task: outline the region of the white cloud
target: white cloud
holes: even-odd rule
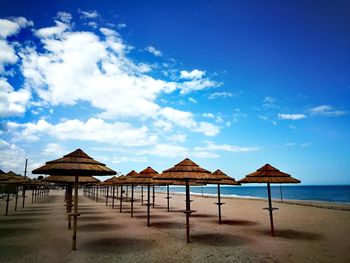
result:
[[[298,120],[306,118],[306,115],[302,114],[280,114],[279,112],[278,117],[279,119],[284,120]]]
[[[36,123],[29,123],[19,124],[12,122],[8,122],[7,125],[10,130],[14,132],[19,132],[21,138],[25,140],[36,140],[43,136],[43,137],[50,136],[59,140],[81,140],[98,142],[124,146],[141,146],[153,144],[157,142],[157,137],[151,134],[146,126],[144,126],[137,128],[132,127],[129,123],[121,122],[115,122],[109,123],[101,119],[91,118],[84,122],[76,119],[68,120],[56,124],[52,124],[44,120],[40,120]]]
[[[140,155],[152,155],[161,157],[166,158],[183,158],[187,157],[206,158],[216,158],[220,157],[217,154],[206,151],[198,150],[196,149],[192,150],[188,148],[181,146],[177,145],[165,144],[157,144],[151,148],[144,150],[139,151],[135,154]]]
[[[98,12],[94,10],[92,11],[84,11],[79,9],[78,11],[81,15],[82,18],[92,19],[93,18],[97,18],[99,16]]]
[[[118,29],[126,28],[128,26],[124,23],[120,23],[117,25]]]
[[[263,100],[263,107],[268,108],[273,108],[277,107],[276,102],[276,98],[270,96],[266,96]]]
[[[56,143],[48,143],[43,151],[44,156],[45,155],[60,156],[61,156],[66,152],[65,148],[60,145]]]
[[[57,15],[57,19],[58,19],[65,23],[70,23],[72,19],[72,15],[70,13],[62,12],[58,12]]]
[[[203,113],[202,116],[208,118],[215,118],[215,115],[211,113]]]
[[[205,122],[196,122],[192,113],[190,112],[182,111],[174,109],[169,107],[165,107],[160,110],[159,113],[162,117],[175,124],[186,128],[192,131],[197,132],[203,133],[204,135],[211,136],[217,135],[219,132],[219,128],[213,124]]]
[[[33,25],[33,23],[32,21],[28,21],[26,18],[22,17],[13,17],[15,18],[5,19],[0,19],[0,38],[2,38],[4,39],[8,37],[9,36],[17,34],[20,30],[22,28]]]
[[[13,87],[9,84],[5,78],[0,78],[0,117],[6,117],[22,115],[26,110],[27,105],[31,97],[31,94],[29,90],[25,89],[19,89],[18,91],[14,91]]]
[[[274,120],[272,120],[266,116],[261,115],[257,116],[259,117],[259,119],[270,122],[275,126],[277,125],[277,122]]]
[[[189,97],[188,100],[193,103],[197,103],[199,102],[195,99],[191,97]]]
[[[146,51],[154,55],[155,56],[159,57],[162,56],[162,52],[154,47],[153,46],[149,46],[145,48]]]
[[[0,163],[0,169],[6,172],[12,170],[13,172],[23,174],[24,166],[26,155],[25,151],[16,145],[8,142],[4,140],[0,139],[0,150],[1,154]]]
[[[336,117],[341,116],[347,114],[347,112],[346,111],[336,110],[332,107],[327,105],[322,105],[320,106],[314,107],[310,109],[310,114],[313,115],[323,116],[330,117]]]
[[[209,99],[226,98],[235,96],[234,95],[234,94],[230,92],[216,92],[212,93],[208,98]]]
[[[203,78],[206,73],[207,72],[203,71],[195,69],[190,72],[185,70],[180,71],[180,78],[187,79],[199,79]]]
[[[238,152],[249,152],[260,151],[261,149],[261,147],[254,146],[252,147],[243,147],[234,145],[224,144],[214,144],[213,142],[207,141],[206,144],[206,146],[202,147],[195,147],[194,150],[201,151],[219,151]]]
[[[176,134],[172,135],[169,139],[172,141],[181,143],[186,141],[187,136],[185,135],[187,134]]]
[[[32,97],[36,101],[31,101],[29,105],[44,105],[48,108],[54,106],[64,105],[72,106],[82,102],[86,102],[95,109],[100,110],[99,118],[109,119],[133,117],[143,121],[148,120],[154,121],[158,126],[170,131],[174,125],[186,128],[194,132],[199,132],[209,136],[219,134],[219,128],[213,124],[205,122],[196,122],[193,113],[161,107],[157,102],[162,95],[179,90],[183,94],[222,84],[204,77],[204,71],[195,70],[186,74],[193,79],[178,81],[157,79],[147,74],[153,67],[145,63],[137,63],[128,56],[133,48],[124,42],[119,33],[108,28],[99,28],[99,33],[79,31],[75,31],[71,23],[71,14],[61,12],[56,15],[55,26],[37,29],[34,33],[42,43],[42,47],[38,48],[33,44],[23,47],[18,54],[21,59],[19,64],[24,80],[24,86],[33,93]],[[37,112],[35,108],[32,112]],[[179,80],[178,76],[174,79]]]
[[[33,22],[28,20],[23,17],[16,17],[9,19],[0,19],[0,74],[5,72],[5,65],[9,64],[13,64],[17,62],[18,58],[15,52],[14,45],[8,42],[6,38],[10,36],[18,34],[21,28],[33,25]]]

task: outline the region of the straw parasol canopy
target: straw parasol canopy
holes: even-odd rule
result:
[[[70,215],[74,217],[73,226],[73,238],[72,249],[76,251],[76,241],[77,221],[77,217],[79,216],[77,208],[78,208],[78,181],[79,176],[106,175],[114,175],[117,173],[115,171],[109,168],[104,164],[95,160],[88,155],[80,149],[78,149],[60,158],[52,161],[46,162],[46,164],[32,171],[33,174],[43,174],[56,175],[75,176],[74,193],[74,212]]]
[[[184,212],[186,215],[186,227],[187,243],[190,243],[189,232],[189,215],[193,212],[190,207],[190,194],[189,181],[202,181],[215,180],[211,172],[201,167],[192,161],[188,157],[171,168],[163,171],[161,175],[153,177],[156,179],[163,180],[184,180],[186,183],[186,209]]]
[[[281,171],[274,167],[269,164],[265,164],[265,165],[254,172],[249,174],[244,178],[239,181],[241,183],[279,183],[277,184],[286,183],[300,183],[300,180],[294,178],[290,175]]]
[[[274,233],[273,210],[277,210],[279,208],[273,208],[272,206],[271,193],[270,184],[277,183],[279,184],[284,183],[300,183],[301,181],[292,177],[292,176],[286,173],[282,172],[269,164],[265,164],[265,165],[254,172],[249,174],[244,178],[238,181],[240,183],[267,183],[268,197],[268,201],[269,207],[264,209],[269,211],[270,216],[271,234],[272,236],[276,235]]]

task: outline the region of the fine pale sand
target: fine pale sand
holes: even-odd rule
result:
[[[78,222],[77,251],[71,251],[71,230],[67,230],[63,191],[51,191],[50,196],[33,205],[28,197],[25,209],[19,208],[17,212],[13,212],[13,200],[10,204],[9,216],[4,216],[4,201],[0,200],[0,262],[202,262],[350,262],[350,211],[279,203],[273,205],[280,208],[274,213],[276,237],[269,236],[269,219],[267,211],[261,209],[267,206],[266,201],[223,198],[223,225],[218,225],[216,199],[193,196],[192,209],[197,210],[190,219],[191,227],[191,244],[186,243],[184,214],[177,211],[184,208],[184,195],[172,195],[171,204],[171,212],[166,212],[166,201],[164,194],[156,193],[156,207],[151,209],[151,227],[146,227],[146,206],[141,206],[139,199],[135,205],[135,217],[130,219],[130,203],[126,201],[123,213],[119,213],[119,201],[116,200],[115,209],[111,209],[111,202],[105,207],[105,198],[100,196],[98,203],[80,195],[80,209],[81,215]]]

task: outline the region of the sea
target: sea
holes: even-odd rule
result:
[[[342,203],[350,203],[350,185],[318,185],[320,186],[312,185],[300,185],[296,186],[286,185],[273,185],[271,188],[271,194],[273,199],[282,200],[291,200],[314,201],[318,201]],[[245,198],[267,199],[267,190],[266,186],[220,186],[221,196]],[[190,189],[191,194],[210,196],[217,196],[217,185],[213,186],[191,186]],[[170,186],[170,192],[179,193],[185,193],[185,186]],[[160,187],[155,191],[166,192],[166,187]]]

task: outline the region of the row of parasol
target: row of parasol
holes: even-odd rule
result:
[[[49,188],[49,184],[37,179],[31,179],[25,176],[20,175],[15,173],[11,171],[6,173],[0,170],[0,193],[5,193],[6,197],[5,202],[6,200],[5,216],[8,216],[9,202],[11,201],[10,194],[15,194],[15,201],[14,210],[17,211],[18,199],[20,197],[22,198],[22,208],[24,208],[26,196],[26,189],[32,189],[32,203],[39,198],[44,197],[48,195]],[[22,195],[23,196],[19,196],[19,191],[20,187],[22,191]]]
[[[187,242],[190,242],[189,222],[191,213],[194,212],[191,208],[190,199],[190,185],[194,183],[215,184],[226,184],[225,183],[237,184],[234,179],[226,175],[220,171],[213,173],[201,167],[189,159],[186,159],[159,174],[150,167],[139,173],[133,171],[129,173],[127,179],[129,184],[142,185],[147,185],[148,191],[147,212],[149,216],[150,202],[150,185],[156,183],[162,183],[166,185],[180,183],[185,185],[186,193],[186,209],[183,211],[186,216],[186,234]],[[80,149],[78,149],[73,152],[64,156],[59,159],[47,162],[44,166],[38,168],[32,171],[33,174],[41,174],[74,176],[74,211],[69,213],[69,217],[73,217],[73,225],[72,250],[76,250],[77,219],[80,215],[78,212],[78,189],[79,177],[83,176],[116,175],[115,171],[109,168],[104,164],[93,159]],[[288,174],[282,172],[268,164],[266,164],[255,172],[248,175],[237,183],[267,183],[269,206],[267,209],[270,215],[271,231],[271,235],[274,235],[273,217],[272,213],[275,208],[272,207],[270,184],[277,183],[300,183],[300,181],[292,177]],[[219,199],[219,209],[222,204]],[[121,180],[120,178],[115,180]]]

